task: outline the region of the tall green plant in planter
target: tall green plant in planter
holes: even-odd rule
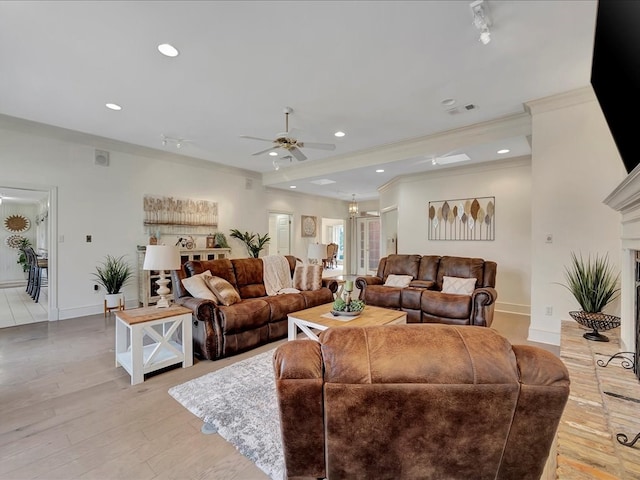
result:
[[[93,275],[97,283],[103,287],[108,295],[121,293],[121,289],[130,281],[133,275],[133,270],[130,264],[124,258],[124,256],[116,257],[106,254],[105,261],[96,267],[96,271]]]
[[[580,306],[582,310],[569,312],[573,319],[580,324],[593,329],[593,332],[585,333],[584,337],[590,340],[603,341],[608,341],[607,337],[598,333],[598,330],[606,330],[620,326],[620,318],[615,316],[604,314],[602,310],[619,296],[619,273],[615,272],[613,267],[609,262],[608,256],[600,257],[597,253],[594,259],[589,255],[586,260],[572,252],[570,265],[565,268],[565,284],[560,284],[570,291]]]
[[[241,232],[237,229],[230,229],[230,236],[242,241],[246,246],[250,257],[258,258],[261,250],[263,250],[270,239],[269,235],[267,234],[262,235],[251,232]]]
[[[22,238],[19,243],[19,252],[18,256],[17,263],[21,265],[23,272],[27,272],[29,269],[29,264],[28,260],[24,251],[27,247],[32,247],[31,241],[27,238]]]

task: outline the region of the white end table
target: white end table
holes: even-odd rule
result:
[[[167,308],[147,307],[116,312],[115,357],[115,367],[122,366],[131,376],[131,385],[144,382],[144,374],[151,372],[179,363],[185,368],[193,365],[191,317],[191,310],[181,306],[173,305]],[[178,335],[178,328],[181,328],[181,340]]]

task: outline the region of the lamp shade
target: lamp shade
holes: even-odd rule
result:
[[[310,244],[308,247],[308,253],[307,257],[310,259],[316,259],[321,260],[327,258],[327,244]]]
[[[181,262],[179,249],[175,246],[157,245],[148,245],[146,248],[145,257],[143,267],[144,270],[178,270],[181,266]]]

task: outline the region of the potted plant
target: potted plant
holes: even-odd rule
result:
[[[250,256],[254,258],[258,258],[261,250],[265,248],[266,244],[271,240],[268,234],[262,235],[251,232],[241,232],[237,229],[230,229],[230,236],[239,240],[245,243],[247,249]]]
[[[106,290],[105,299],[107,308],[112,308],[120,306],[122,301],[122,294],[121,289],[129,282],[133,275],[133,270],[129,263],[125,260],[124,256],[116,257],[106,254],[105,261],[96,267],[96,272],[93,274],[98,284]]]
[[[570,265],[565,268],[565,275],[566,283],[561,285],[570,291],[580,306],[582,310],[569,312],[572,318],[582,325],[593,329],[593,332],[584,333],[584,337],[590,340],[601,341],[608,341],[607,337],[598,333],[598,330],[607,330],[621,325],[619,317],[602,313],[603,308],[618,297],[620,289],[618,285],[619,275],[615,273],[613,267],[609,262],[608,256],[601,257],[597,255],[593,259],[590,254],[586,260],[572,252]]]
[[[225,234],[221,232],[216,232],[214,235],[214,243],[216,248],[229,248],[229,247]]]
[[[19,251],[17,263],[21,265],[23,272],[27,272],[29,269],[29,265],[28,260],[25,253],[25,249],[32,246],[31,241],[27,238],[22,238],[19,242]]]

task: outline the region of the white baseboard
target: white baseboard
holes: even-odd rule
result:
[[[554,332],[535,329],[529,328],[529,334],[527,340],[533,342],[542,343],[559,346],[560,344],[561,336],[560,332]]]
[[[517,304],[501,302],[496,302],[495,307],[496,311],[508,313],[512,314],[525,315],[530,316],[531,312],[531,306],[529,305]]]
[[[64,309],[59,309],[58,314],[58,319],[62,320],[92,315],[100,314],[104,314],[104,303],[100,304],[74,308]],[[138,308],[139,304],[137,300],[132,300],[130,301],[125,301],[125,309],[131,309]]]

